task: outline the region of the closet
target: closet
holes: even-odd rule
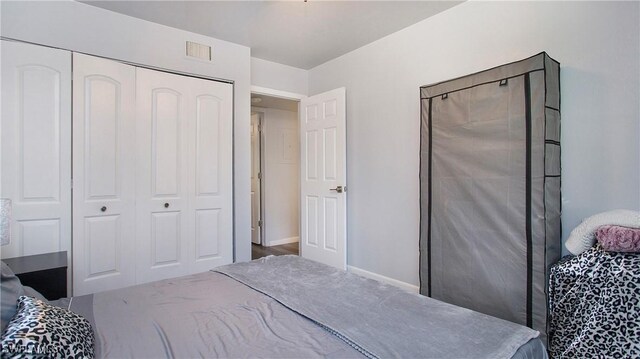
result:
[[[421,87],[421,157],[420,178],[421,190],[420,267],[421,293],[440,300],[525,325],[540,331],[544,341],[547,324],[547,299],[546,292],[549,269],[561,256],[560,77],[560,64],[543,52],[529,58],[444,82]]]
[[[185,274],[205,271],[219,265],[231,262],[232,243],[224,238],[232,238],[232,175],[232,126],[232,85],[137,68],[136,74],[137,124],[136,131],[137,144],[136,169],[136,236],[138,245],[137,262],[138,282],[152,281],[175,274]]]
[[[73,274],[73,295],[80,295],[204,271],[232,261],[232,126],[233,84],[225,83],[142,68],[106,59],[33,45],[2,41],[3,58],[2,181],[2,198],[12,198],[16,225],[10,250],[3,249],[3,258],[62,250],[69,251]]]

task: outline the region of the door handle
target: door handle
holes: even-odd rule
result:
[[[346,191],[346,186],[342,187],[344,186],[338,186],[335,188],[331,188],[330,191],[336,191],[338,193],[342,193]]]
[[[106,212],[107,208],[108,207],[104,206],[100,208],[101,212]]]
[[[167,208],[169,207],[169,203],[164,203],[164,207]]]

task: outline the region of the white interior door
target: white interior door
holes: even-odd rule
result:
[[[345,87],[302,99],[300,107],[301,175],[301,237],[300,248],[301,256],[339,268],[346,269],[346,208],[347,204],[346,185],[346,94]]]
[[[260,119],[259,114],[252,114],[251,117],[251,196],[251,234],[252,242],[256,244],[261,244],[261,232],[260,228],[261,212],[261,186],[260,181],[261,173],[261,153],[260,149],[261,143],[261,136]]]
[[[135,284],[135,197],[135,68],[121,63],[74,53],[73,58],[73,171],[74,190],[73,203],[73,233],[74,295],[81,295]]]
[[[188,191],[189,180],[187,168],[189,163],[189,157],[187,100],[189,96],[189,82],[187,78],[151,70],[137,68],[136,73],[136,105],[137,109],[136,128],[137,151],[136,160],[136,219],[137,282],[142,283],[182,275],[188,273],[189,235],[193,236],[193,230],[189,234]]]
[[[11,243],[1,248],[3,258],[60,251],[66,251],[71,260],[71,52],[2,40],[1,45],[1,92],[2,111],[1,120],[1,190],[0,197],[12,199]]]
[[[187,105],[187,109],[190,119],[186,142],[190,145],[189,150],[189,209],[193,216],[190,223],[194,236],[191,242],[194,246],[189,252],[191,264],[191,273],[202,272],[233,261],[233,185],[232,181],[233,167],[233,85],[225,83],[188,77],[190,93]]]

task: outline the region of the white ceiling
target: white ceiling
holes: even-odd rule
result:
[[[251,47],[251,56],[304,69],[309,69],[383,37],[461,3],[461,1],[326,1],[322,0],[272,1],[82,1],[84,3],[154,22]]]

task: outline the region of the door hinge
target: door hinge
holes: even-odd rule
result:
[[[263,223],[263,221],[262,220],[258,220],[258,227],[262,227]]]
[[[257,179],[262,179],[262,174],[263,173],[259,172],[257,177],[259,178]]]

